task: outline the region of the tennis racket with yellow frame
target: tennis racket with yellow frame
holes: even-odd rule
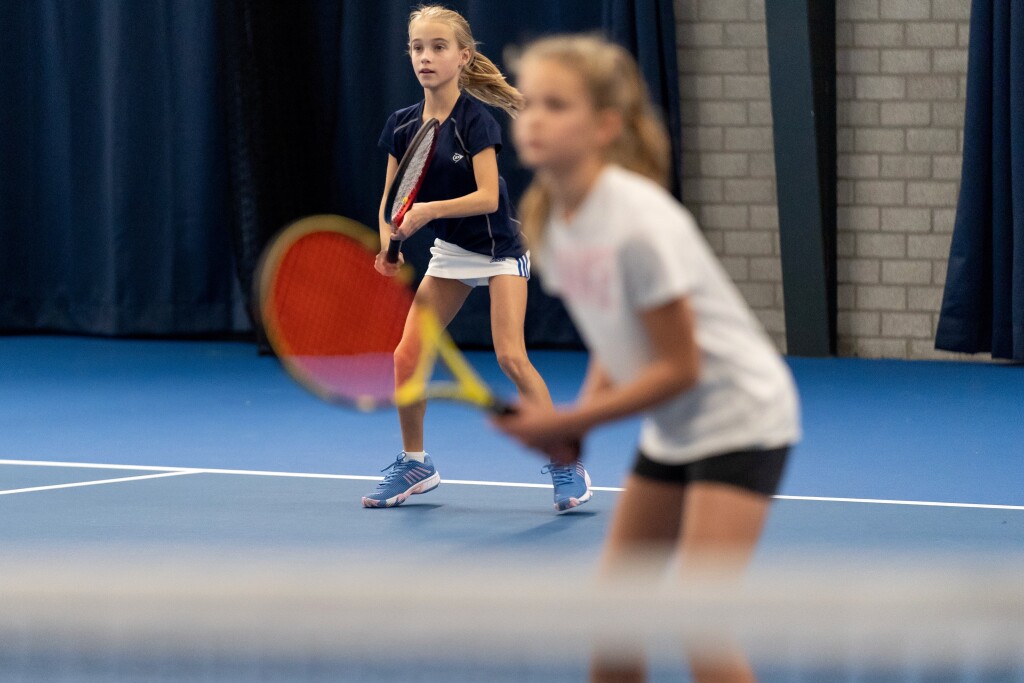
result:
[[[333,215],[318,215],[302,219],[284,228],[263,253],[258,280],[260,313],[269,340],[284,368],[299,384],[327,402],[363,411],[410,405],[432,398],[465,403],[501,415],[515,410],[496,396],[464,357],[431,310],[419,305],[413,306],[412,271],[405,265],[394,278],[377,273],[373,263],[379,248],[377,233],[353,220]],[[397,385],[393,353],[404,333],[416,350],[417,363],[412,375]]]

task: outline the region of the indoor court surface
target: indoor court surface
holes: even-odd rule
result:
[[[591,575],[630,459],[637,425],[627,422],[599,431],[586,446],[586,461],[597,489],[591,502],[569,513],[555,514],[541,460],[498,436],[479,412],[457,405],[433,404],[427,413],[428,445],[444,481],[441,487],[396,509],[363,509],[359,499],[398,450],[397,417],[390,411],[364,415],[321,403],[294,384],[271,357],[259,356],[249,343],[116,340],[94,338],[25,336],[0,339],[0,384],[3,407],[0,434],[0,543],[9,559],[20,553],[57,553],[68,561],[97,554],[131,557],[153,550],[178,556],[244,553],[277,559],[321,553],[363,565],[444,561],[484,565],[507,558]],[[852,567],[875,558],[953,553],[995,565],[1024,558],[1024,424],[1020,419],[1021,366],[964,363],[789,359],[803,400],[805,438],[796,451],[762,541],[755,568],[798,555]],[[585,368],[584,354],[549,350],[531,354],[558,402],[571,400]],[[511,390],[488,352],[470,352],[471,360],[501,393]]]
[[[592,502],[571,514],[555,515],[540,459],[499,436],[475,410],[435,402],[428,411],[427,444],[446,485],[395,510],[362,510],[358,499],[401,448],[394,412],[358,413],[323,404],[291,382],[272,357],[260,357],[248,343],[108,340],[93,338],[23,336],[0,339],[3,427],[0,433],[1,480],[6,519],[19,521],[0,530],[5,542],[137,541],[217,544],[261,538],[288,545],[339,543],[342,526],[360,541],[398,534],[404,547],[418,548],[422,524],[432,525],[421,549],[427,552],[441,540],[473,552],[512,541],[541,551],[539,538],[596,552],[618,487],[631,462],[637,425],[625,423],[599,431],[587,445],[585,458],[598,491]],[[805,437],[792,458],[763,548],[767,552],[799,542],[842,550],[841,542],[865,549],[896,544],[912,549],[960,547],[1024,552],[1024,464],[1018,456],[1024,433],[1020,410],[1021,366],[942,362],[789,358],[801,392]],[[558,403],[571,401],[582,377],[586,356],[576,352],[536,351],[531,353]],[[488,382],[507,395],[511,388],[487,351],[469,355]]]

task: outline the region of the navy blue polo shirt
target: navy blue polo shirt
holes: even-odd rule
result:
[[[485,106],[463,92],[439,130],[435,154],[416,200],[426,202],[459,198],[477,190],[472,161],[473,156],[489,147],[494,147],[497,154],[502,148],[500,126]],[[521,256],[525,251],[518,224],[513,221],[513,213],[504,179],[499,176],[499,205],[496,212],[486,215],[437,219],[428,224],[439,238],[467,250],[496,258]],[[424,102],[399,110],[390,116],[380,137],[379,146],[399,161],[421,126]]]

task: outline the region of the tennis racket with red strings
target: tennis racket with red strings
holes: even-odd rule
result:
[[[498,414],[508,414],[513,408],[493,394],[452,341],[432,311],[420,306],[413,307],[413,293],[410,288],[411,270],[405,265],[394,278],[379,274],[373,264],[379,248],[378,237],[370,228],[340,216],[320,215],[302,219],[285,228],[269,246],[260,265],[259,286],[260,310],[269,341],[288,373],[302,386],[328,402],[365,411],[413,404],[426,399],[443,399],[463,402]],[[393,355],[408,321],[408,336],[418,359],[413,374],[396,385]]]
[[[440,125],[437,119],[432,118],[423,124],[409,145],[399,165],[391,184],[385,205],[388,221],[394,229],[400,227],[406,214],[413,205],[434,155]],[[386,259],[390,263],[397,263],[401,244],[400,240],[392,240],[389,245]]]

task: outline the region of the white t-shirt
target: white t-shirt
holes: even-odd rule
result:
[[[639,446],[649,458],[666,463],[683,463],[738,450],[781,447],[796,442],[800,436],[798,399],[790,372],[701,235],[692,216],[656,183],[615,165],[605,168],[570,222],[551,216],[536,260],[547,292],[561,297],[590,351],[615,383],[628,383],[654,358],[640,313],[685,296],[695,315],[695,336],[702,355],[698,385],[649,411],[644,417]]]

